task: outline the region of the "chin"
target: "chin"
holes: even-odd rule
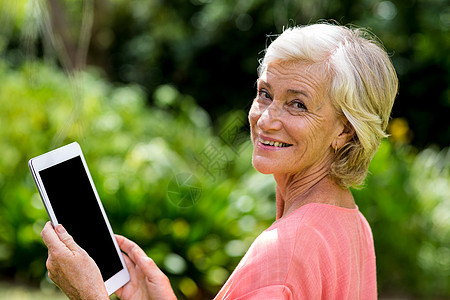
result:
[[[257,160],[253,159],[252,162],[252,164],[255,170],[263,174],[273,174],[275,170],[273,164],[271,164],[263,163]]]
[[[258,173],[267,174],[273,174],[273,172],[269,170],[260,169],[256,167],[254,167],[256,171],[260,172]]]

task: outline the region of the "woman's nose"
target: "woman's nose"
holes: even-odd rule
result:
[[[262,130],[267,132],[276,130],[280,130],[282,127],[282,123],[281,119],[282,115],[282,109],[273,102],[261,113],[261,114],[257,122],[257,126]]]

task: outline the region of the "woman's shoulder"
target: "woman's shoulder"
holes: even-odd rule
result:
[[[309,229],[314,229],[314,231],[325,229],[328,231],[330,226],[336,230],[343,228],[335,225],[341,224],[346,227],[362,222],[368,226],[368,224],[364,217],[360,212],[357,206],[354,208],[346,208],[328,204],[320,203],[310,203],[300,207],[290,214],[274,222],[266,231],[269,231],[274,229],[286,231],[296,235],[299,234],[299,228],[303,229],[300,233],[305,233],[309,232]]]
[[[321,291],[320,286],[331,285],[337,282],[334,274],[350,274],[357,273],[346,269],[357,267],[360,255],[363,255],[364,251],[356,250],[362,247],[369,250],[370,257],[374,258],[372,237],[366,235],[364,218],[357,209],[348,209],[315,203],[303,206],[287,216],[278,220],[257,237],[227,283],[227,287],[241,295],[253,290],[268,286],[278,285],[287,287],[299,295],[310,295],[304,298],[316,298],[310,291]],[[247,283],[245,285],[237,284],[243,282]],[[333,290],[334,286],[329,288]]]
[[[278,261],[280,267],[287,267],[295,257],[305,257],[310,253],[315,255],[319,253],[312,248],[321,249],[326,249],[331,244],[338,243],[342,235],[351,235],[358,231],[361,215],[358,209],[350,209],[342,208],[331,205],[316,203],[312,203],[300,207],[289,215],[276,221],[267,229],[259,235],[248,250],[248,263],[256,263]],[[302,252],[301,256],[297,255]]]
[[[284,256],[289,257],[290,261],[297,260],[303,260],[307,261],[315,256],[325,257],[326,256],[334,257],[339,253],[345,253],[349,249],[363,247],[373,248],[373,238],[370,226],[357,207],[353,209],[339,207],[327,204],[317,203],[311,203],[303,206],[284,218],[281,218],[261,234],[255,242],[255,247],[270,249],[269,253],[283,253]]]

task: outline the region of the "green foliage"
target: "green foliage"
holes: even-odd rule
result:
[[[181,94],[172,85],[162,85],[153,93],[154,106],[146,106],[143,91],[136,85],[113,86],[103,79],[93,70],[68,76],[56,68],[36,62],[14,69],[0,64],[0,107],[0,250],[0,274],[21,281],[45,284],[45,262],[47,251],[38,234],[48,218],[27,167],[28,159],[69,142],[78,141],[81,145],[98,191],[115,232],[135,240],[169,276],[180,299],[211,299],[230,274],[254,238],[273,221],[275,214],[273,178],[256,173],[251,166],[251,146],[246,135],[246,115],[240,111],[234,111],[217,120],[218,130],[214,131],[207,113],[197,105],[192,97]],[[375,241],[380,295],[397,295],[429,298],[450,296],[450,234],[449,213],[450,151],[430,148],[416,154],[412,149],[385,141],[371,164],[371,173],[364,189],[353,191],[358,205],[372,226]]]
[[[154,94],[156,106],[147,107],[141,90],[135,86],[113,87],[92,72],[75,74],[70,80],[58,69],[36,63],[14,70],[2,65],[0,71],[2,86],[0,93],[1,112],[0,201],[0,271],[4,275],[27,281],[38,281],[44,277],[46,250],[38,234],[48,218],[27,168],[27,160],[51,149],[76,140],[81,144],[95,183],[115,232],[137,241],[170,277],[178,294],[193,298],[212,297],[224,282],[256,235],[268,226],[274,215],[272,201],[274,194],[273,183],[270,177],[257,174],[251,167],[251,148],[247,137],[238,143],[225,145],[230,132],[222,131],[223,140],[212,133],[209,117],[189,96],[182,95],[171,86],[161,86]],[[222,120],[224,126],[235,125],[238,131],[243,124],[241,112],[233,112]],[[176,182],[185,179],[187,174],[189,182]]]
[[[385,140],[370,165],[370,173],[365,189],[352,191],[360,208],[365,215],[372,227],[375,243],[376,252],[379,290],[381,295],[405,295],[430,299],[435,298],[447,298],[450,294],[450,217],[449,213],[450,197],[450,149],[439,150],[432,148],[427,149],[417,154],[410,146],[396,146]]]
[[[438,0],[416,1],[392,0],[324,0],[319,2],[314,0],[291,1],[255,0],[216,1],[206,0],[148,0],[78,1],[70,0],[48,1],[0,0],[0,53],[6,49],[4,56],[13,64],[20,64],[27,57],[43,57],[48,60],[59,59],[60,65],[67,66],[67,60],[78,60],[82,37],[90,40],[89,50],[86,54],[89,64],[101,67],[112,80],[124,83],[137,83],[152,93],[159,86],[168,82],[175,85],[177,89],[194,97],[199,104],[215,117],[232,108],[243,109],[254,95],[255,70],[266,44],[286,26],[309,24],[321,20],[335,20],[342,24],[351,24],[370,28],[382,41],[391,57],[400,79],[400,91],[394,109],[394,117],[406,119],[413,132],[411,136],[413,145],[423,148],[432,143],[445,147],[450,144],[450,128],[446,121],[450,111],[450,91],[449,87],[450,15],[448,1]],[[82,21],[93,16],[92,29],[87,31]],[[431,104],[424,106],[424,99]]]

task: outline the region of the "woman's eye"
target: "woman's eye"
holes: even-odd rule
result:
[[[293,106],[296,108],[304,110],[308,110],[307,109],[303,102],[299,101],[293,101]]]
[[[263,99],[271,99],[271,97],[269,93],[267,91],[263,90],[259,90],[258,93],[259,97]]]

